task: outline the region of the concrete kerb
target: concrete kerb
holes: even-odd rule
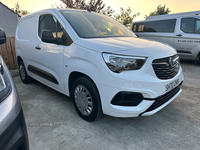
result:
[[[9,70],[12,77],[16,77],[19,76],[19,70],[17,69],[13,69],[15,70]]]

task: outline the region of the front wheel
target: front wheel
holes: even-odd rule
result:
[[[101,112],[101,107],[99,94],[97,89],[93,82],[88,78],[86,77],[81,77],[76,80],[75,81],[72,87],[71,93],[70,94],[74,104],[76,110],[80,117],[85,120],[91,122],[95,120],[100,116]]]
[[[23,61],[20,61],[19,64],[19,74],[21,79],[23,83],[27,84],[31,82],[32,80],[33,79],[29,76],[28,75],[25,68]]]
[[[200,64],[200,52],[197,56],[196,61],[199,66]]]

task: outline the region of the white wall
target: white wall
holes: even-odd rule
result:
[[[6,33],[6,36],[9,37],[15,37],[15,33],[18,20],[17,17],[18,15],[13,12],[0,3],[0,28],[3,28]]]

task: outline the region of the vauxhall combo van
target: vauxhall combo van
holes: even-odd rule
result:
[[[113,19],[104,15],[97,13],[88,11],[67,9],[46,9],[26,16],[19,20],[16,32],[16,54],[19,67],[19,71],[22,82],[26,83],[30,83],[33,78],[50,87],[70,97],[73,101],[77,113],[86,121],[93,121],[99,117],[101,113],[116,117],[132,117],[152,115],[160,110],[176,98],[182,91],[180,87],[183,81],[182,69],[179,62],[179,56],[174,48],[167,45],[138,38],[134,33],[124,26]]]
[[[193,11],[195,12],[191,12],[172,14],[165,15],[151,16],[147,17],[146,20],[132,23],[131,30],[135,32],[140,38],[155,40],[161,42],[166,43],[172,46],[176,49],[179,54],[181,59],[188,59],[195,60],[200,66],[200,11]]]

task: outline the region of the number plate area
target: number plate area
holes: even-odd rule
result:
[[[167,92],[175,88],[179,83],[179,79],[178,79],[174,80],[174,81],[170,83],[165,85],[165,88],[166,92]]]

